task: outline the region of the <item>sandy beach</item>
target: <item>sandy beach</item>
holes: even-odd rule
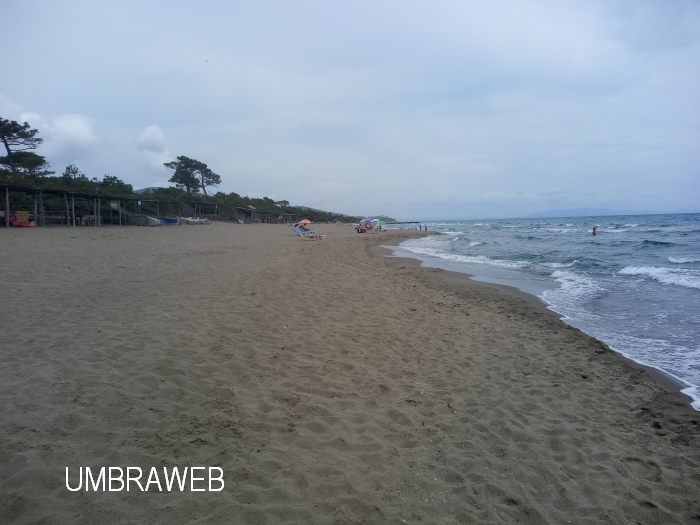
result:
[[[240,225],[215,223],[211,226],[12,229],[0,231],[4,261],[0,315],[0,522],[13,524],[178,523],[312,524],[509,523],[593,524],[597,523],[700,524],[700,413],[690,407],[688,398],[652,378],[598,341],[563,323],[533,299],[440,270],[420,268],[415,261],[384,257],[378,246],[420,234],[405,232],[360,235],[347,227],[318,225],[326,241],[303,242],[282,225]],[[68,491],[64,471],[87,467],[155,467],[216,466],[224,470],[225,489],[219,492]]]

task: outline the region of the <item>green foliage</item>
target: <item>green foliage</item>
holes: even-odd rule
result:
[[[0,183],[5,184],[16,184],[20,185],[23,184],[23,180],[20,180],[19,176],[3,166],[4,165],[0,165]]]
[[[64,172],[60,176],[54,177],[45,177],[40,182],[41,187],[47,189],[57,189],[80,193],[101,194],[115,196],[127,196],[133,194],[133,187],[114,176],[104,175],[101,181],[96,177],[90,178],[83,174],[76,165],[71,164],[65,168]]]
[[[5,147],[7,156],[11,156],[12,152],[36,149],[44,140],[36,136],[38,129],[31,129],[28,123],[20,124],[15,121],[11,121],[0,117],[0,140]]]
[[[185,189],[187,193],[198,193],[199,191],[198,179],[193,172],[195,168],[189,161],[191,160],[186,157],[178,157],[179,160],[163,164],[172,174],[172,175],[168,182],[174,183],[178,189]]]
[[[171,188],[156,188],[149,192],[149,198],[162,200],[179,201],[193,208],[197,204],[204,204],[203,210],[213,210],[213,203],[223,207],[229,215],[234,213],[235,208],[249,209],[249,206],[253,206],[257,212],[269,213],[275,216],[282,214],[289,214],[301,218],[307,218],[316,222],[322,222],[336,220],[358,222],[360,217],[350,216],[300,207],[289,206],[288,201],[274,201],[268,197],[258,198],[252,198],[232,192],[228,194],[221,192],[209,197],[199,194],[189,193],[183,188],[169,187]],[[281,202],[286,204],[280,206]]]
[[[16,184],[32,184],[36,187],[41,179],[54,172],[48,171],[49,166],[44,157],[37,155],[26,150],[36,149],[44,140],[36,136],[38,129],[31,129],[27,121],[23,124],[0,117],[0,140],[6,149],[6,155],[0,158],[0,179],[6,182]]]
[[[105,175],[104,174],[103,179],[100,183],[100,188],[105,193],[112,195],[124,195],[133,194],[133,188],[131,184],[125,183],[115,176]]]
[[[198,193],[200,189],[207,196],[206,188],[209,186],[218,186],[221,182],[221,177],[213,172],[206,164],[195,159],[191,159],[185,156],[178,156],[176,161],[163,164],[172,174],[169,182],[175,183],[178,188],[183,188],[189,193]]]
[[[141,196],[133,193],[133,187],[114,176],[104,175],[101,181],[95,177],[89,178],[73,164],[68,165],[60,176],[49,176],[54,174],[45,158],[27,150],[36,149],[44,140],[36,136],[38,130],[30,128],[28,122],[23,124],[0,118],[0,138],[8,154],[0,159],[0,183],[64,190],[70,192],[136,198]],[[176,161],[163,164],[172,174],[170,180],[176,187],[158,188],[149,193],[149,197],[155,200],[181,202],[193,208],[196,204],[207,205],[218,205],[232,215],[237,207],[248,210],[252,207],[257,211],[274,215],[288,214],[318,222],[332,220],[356,221],[360,218],[301,207],[292,207],[287,200],[275,201],[267,197],[252,198],[232,192],[228,194],[219,191],[213,196],[208,196],[206,188],[218,186],[221,182],[221,177],[210,169],[205,163],[180,155]],[[60,197],[47,196],[47,202],[55,199],[60,207]],[[164,204],[160,211],[173,206]],[[166,212],[174,212],[176,207]]]
[[[87,182],[90,180],[73,164],[69,164],[65,169],[62,175],[64,182],[68,184],[73,184],[82,181]]]
[[[16,151],[0,158],[0,165],[12,174],[12,179],[15,184],[30,185],[38,188],[41,181],[48,175],[56,173],[49,170],[50,166],[44,157],[29,151]]]

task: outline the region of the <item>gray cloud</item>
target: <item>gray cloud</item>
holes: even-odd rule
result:
[[[145,151],[156,153],[166,153],[166,141],[163,133],[159,126],[152,125],[145,128],[138,138],[137,144],[139,148]]]
[[[356,213],[383,212],[401,216],[444,217],[529,213],[563,202],[575,207],[645,208],[651,211],[696,211],[699,198],[700,82],[700,9],[695,2],[490,2],[378,3],[273,2],[265,4],[214,2],[187,4],[125,2],[106,6],[90,2],[40,3],[40,8],[11,0],[5,10],[16,22],[0,36],[5,53],[0,64],[12,82],[3,86],[2,111],[31,111],[48,117],[47,136],[64,115],[80,115],[100,132],[82,135],[85,172],[118,174],[138,187],[168,180],[161,163],[181,154],[201,159],[223,176],[222,190],[254,195],[274,195],[302,204]],[[59,159],[76,157],[80,126],[73,124],[75,143],[64,142],[68,153],[50,150]],[[26,69],[17,41],[33,60],[33,69]]]
[[[59,115],[50,120],[46,120],[39,114],[29,111],[23,111],[22,106],[11,101],[5,95],[0,95],[0,108],[3,112],[3,117],[23,123],[27,122],[33,127],[37,128],[40,132],[39,136],[45,140],[39,152],[55,163],[74,163],[96,154],[95,147],[97,141],[93,129],[93,120],[85,115],[75,114],[69,114]]]

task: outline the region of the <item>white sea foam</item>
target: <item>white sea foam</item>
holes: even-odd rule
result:
[[[554,295],[558,295],[557,292],[566,294],[571,299],[575,299],[577,303],[582,299],[587,298],[589,299],[597,295],[600,291],[600,287],[597,282],[575,272],[567,270],[556,270],[551,275],[554,279],[562,285],[559,289],[551,291],[550,298]],[[547,295],[550,291],[545,292]]]
[[[682,264],[700,262],[700,258],[677,257],[668,257],[668,261],[672,263],[678,264]]]
[[[700,388],[694,385],[700,384],[700,353],[697,348],[674,344],[664,340],[631,335],[619,330],[617,326],[609,323],[609,319],[606,313],[590,307],[591,303],[603,294],[608,286],[602,281],[595,281],[569,270],[554,271],[552,275],[562,286],[558,289],[545,291],[541,297],[549,304],[551,309],[563,315],[566,322],[608,343],[611,348],[640,363],[658,368],[689,385],[683,392],[693,399],[692,407],[700,411]]]
[[[604,243],[596,243],[589,247],[573,241],[590,230],[593,223],[531,222],[492,223],[452,222],[436,228],[449,234],[407,241],[398,249],[423,260],[444,261],[439,266],[446,268],[464,267],[464,271],[480,276],[501,275],[522,275],[524,279],[548,278],[560,287],[542,292],[543,299],[569,323],[602,340],[628,357],[645,364],[656,367],[683,381],[690,387],[684,391],[693,397],[693,406],[700,411],[700,353],[696,328],[700,322],[700,313],[694,313],[691,304],[684,308],[678,301],[692,300],[700,288],[700,252],[668,250],[675,244],[677,248],[696,241],[700,228],[696,223],[681,227],[669,219],[667,224],[656,221],[644,221],[638,224],[602,220],[597,229],[603,236],[620,237],[613,251]],[[626,248],[618,243],[633,236],[636,242],[645,240],[643,252],[622,253]],[[660,304],[638,304],[650,288],[657,288]],[[640,256],[661,258],[658,263],[638,262]],[[596,259],[597,264],[589,264],[584,257]],[[523,262],[529,259],[547,261],[543,263]],[[488,241],[476,241],[487,232]],[[691,236],[686,238],[674,237],[678,233]],[[630,251],[639,247],[630,244]]]
[[[528,263],[524,261],[514,261],[493,259],[483,256],[468,256],[446,253],[438,250],[424,249],[409,249],[407,250],[416,253],[426,255],[449,261],[488,265],[496,267],[515,269],[527,267]]]
[[[514,269],[523,268],[530,264],[525,261],[514,261],[499,259],[493,259],[483,256],[473,256],[461,255],[448,252],[450,241],[446,240],[439,240],[439,237],[429,237],[424,239],[410,240],[405,242],[400,245],[400,249],[413,253],[437,258],[448,261],[488,265],[496,267]]]
[[[454,236],[463,234],[463,232],[455,231],[445,231],[439,233],[447,235],[452,235]]]
[[[690,397],[694,400],[691,404],[695,410],[700,411],[700,387],[691,386],[680,391],[684,394]]]
[[[680,286],[690,288],[700,289],[700,271],[688,269],[679,269],[660,267],[641,267],[627,266],[618,271],[619,274],[640,276],[652,278],[664,284]]]
[[[569,263],[559,263],[555,262],[549,263],[543,263],[543,267],[544,266],[551,268],[568,268],[573,266],[576,264],[581,262],[577,260],[575,260]]]
[[[549,304],[551,309],[563,315],[567,322],[587,320],[590,313],[586,305],[600,294],[602,290],[601,285],[595,281],[569,270],[556,270],[550,275],[561,285],[559,288],[543,292],[542,297]],[[582,324],[573,324],[578,327],[583,328]]]

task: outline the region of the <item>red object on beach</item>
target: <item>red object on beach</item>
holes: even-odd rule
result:
[[[298,225],[299,224],[302,225],[307,224],[311,224],[311,221],[307,219],[306,219],[299,221]]]
[[[29,212],[25,211],[18,211],[11,214],[9,218],[9,222],[11,226],[16,227],[35,227],[35,221],[29,221]]]

